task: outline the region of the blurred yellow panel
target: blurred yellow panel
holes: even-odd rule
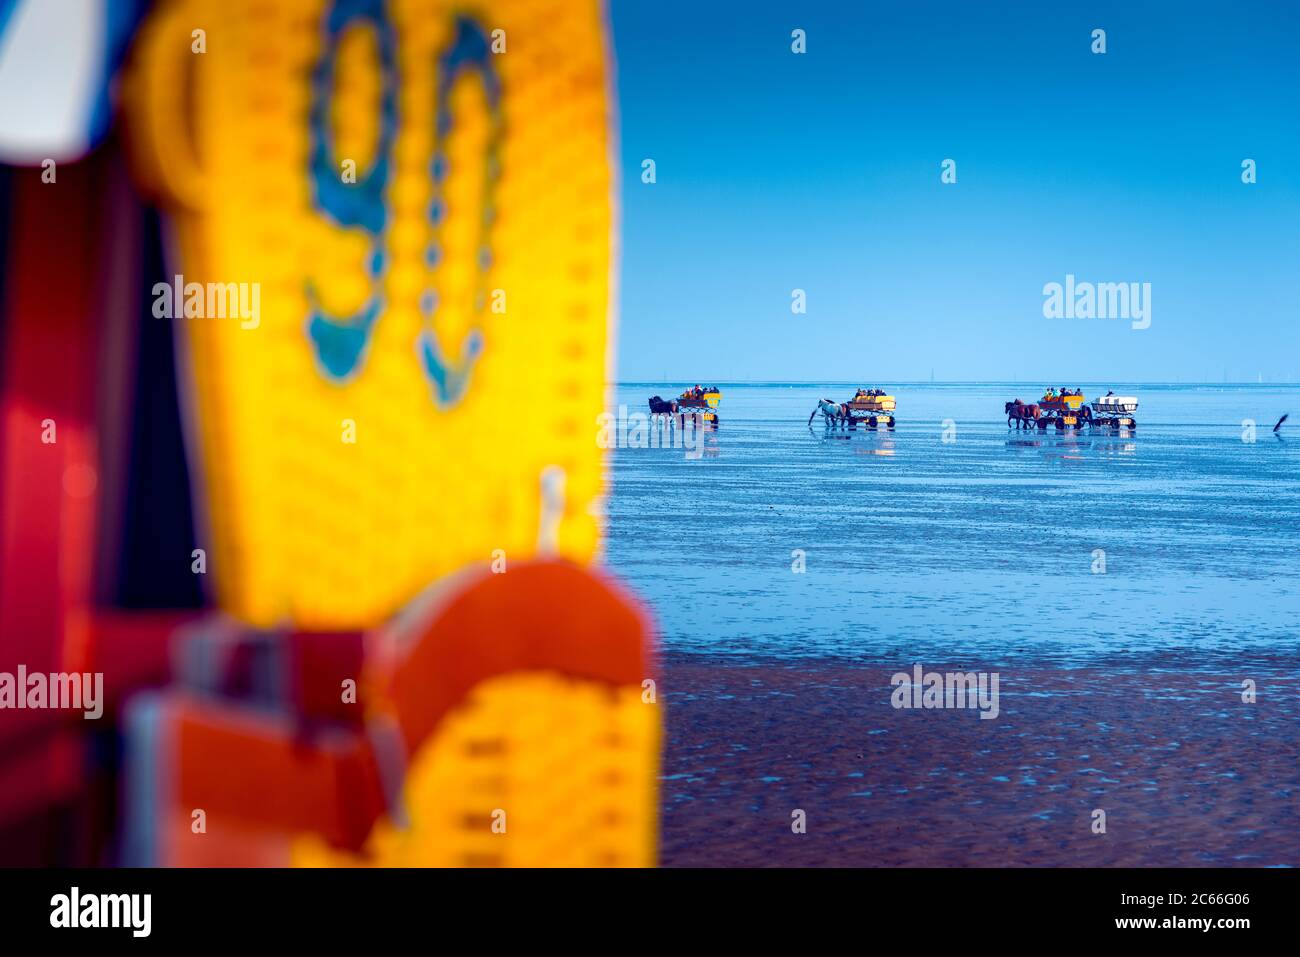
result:
[[[386,818],[379,820],[361,856],[332,849],[318,837],[303,834],[293,843],[292,866],[378,866],[387,867],[652,866],[655,859],[656,784],[659,737],[658,709],[643,703],[639,687],[619,688],[547,674],[521,673],[497,677],[480,685],[464,706],[448,715],[436,734],[413,755],[400,801],[410,819],[399,822]]]
[[[488,0],[470,7],[438,0],[228,0],[159,2],[137,47],[126,95],[141,176],[175,216],[184,283],[256,283],[258,316],[179,319],[210,573],[220,607],[254,624],[327,628],[368,626],[386,617],[433,579],[501,550],[521,558],[535,553],[541,516],[540,476],[551,465],[566,473],[559,553],[582,562],[593,558],[600,532],[589,508],[601,491],[600,452],[594,440],[606,373],[612,191],[605,26],[596,0]]]

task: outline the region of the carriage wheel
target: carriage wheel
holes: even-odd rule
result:
[[[1058,431],[1064,431],[1065,427],[1065,422],[1063,417],[1061,418],[1057,418],[1053,420],[1055,426]]]
[[[878,423],[877,417],[873,416],[868,418],[868,425],[873,429],[877,427]]]
[[[887,428],[891,431],[895,429],[895,418],[892,416],[887,419]]]

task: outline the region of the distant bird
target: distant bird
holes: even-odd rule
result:
[[[1272,431],[1277,434],[1281,426],[1288,418],[1289,414],[1283,414],[1274,427]]]

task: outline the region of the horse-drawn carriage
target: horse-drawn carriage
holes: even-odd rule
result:
[[[848,429],[854,429],[860,424],[870,428],[884,427],[892,430],[895,426],[896,401],[894,396],[886,394],[883,389],[859,389],[848,402],[837,403],[829,399],[821,399],[809,419],[809,425],[819,410],[822,413],[828,426],[836,427],[841,425]]]
[[[676,418],[680,424],[685,425],[688,418],[698,425],[710,423],[717,427],[721,423],[716,411],[721,400],[721,391],[714,387],[702,388],[698,387],[686,390],[673,401],[665,401],[659,396],[652,397],[648,400],[651,416],[667,415]]]
[[[1136,422],[1133,416],[1138,406],[1138,400],[1132,396],[1120,396],[1110,394],[1093,400],[1091,407],[1092,413],[1089,419],[1091,427],[1123,428],[1132,430],[1136,428]]]
[[[1045,430],[1054,426],[1058,431],[1087,425],[1091,428],[1113,428],[1136,429],[1134,414],[1138,405],[1136,397],[1109,395],[1096,399],[1089,405],[1081,390],[1056,392],[1050,389],[1037,403],[1027,404],[1018,399],[1004,404],[1005,411],[1008,417],[1008,427]]]
[[[864,424],[872,428],[883,426],[893,430],[895,422],[894,415],[897,400],[880,389],[866,390],[859,388],[853,398],[847,404],[850,429],[857,424]]]

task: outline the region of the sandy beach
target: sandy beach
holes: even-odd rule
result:
[[[1295,744],[1300,683],[1293,656],[1205,657],[1170,654],[1066,668],[1042,662],[925,661],[926,669],[1000,672],[1000,714],[984,721],[975,710],[896,710],[890,704],[890,675],[911,669],[912,662],[744,659],[670,653],[662,665],[668,730],[663,768],[661,861],[668,866],[1271,866],[1300,864],[1300,765]],[[1257,703],[1242,703],[1242,680],[1256,682]],[[792,833],[793,810],[806,812],[807,833]],[[1093,833],[1093,810],[1106,811],[1106,834]]]

